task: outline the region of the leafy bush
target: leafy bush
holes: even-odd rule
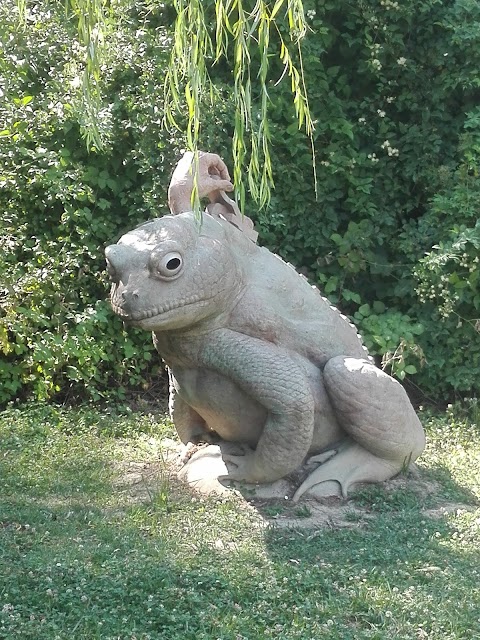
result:
[[[82,50],[75,40],[75,28],[66,23],[61,8],[58,16],[40,2],[29,9],[27,29],[19,30],[14,1],[2,5],[0,19],[5,27],[0,35],[5,53],[1,66],[9,92],[0,106],[0,116],[3,121],[0,174],[2,218],[0,223],[2,279],[0,297],[0,403],[28,392],[42,399],[60,393],[86,393],[96,398],[107,393],[124,394],[126,387],[146,385],[159,366],[152,367],[152,347],[150,337],[143,332],[125,331],[106,303],[108,280],[104,272],[103,248],[123,232],[149,217],[165,214],[166,188],[176,145],[170,145],[168,159],[163,150],[168,143],[160,127],[160,108],[149,100],[152,86],[161,83],[152,72],[159,70],[166,43],[162,38],[139,41],[135,36],[138,17],[131,13],[124,16],[129,28],[119,33],[105,78],[108,91],[102,122],[109,149],[102,153],[87,149],[80,135],[82,105],[74,89],[81,69]]]
[[[480,375],[478,264],[480,113],[478,106],[480,83],[480,7],[475,0],[431,0],[395,2],[388,0],[306,0],[305,7],[312,31],[303,44],[303,62],[312,113],[316,121],[317,196],[314,189],[309,142],[298,130],[287,87],[273,83],[269,89],[275,187],[270,210],[260,212],[250,200],[246,211],[257,219],[262,242],[296,265],[356,322],[372,354],[399,378],[409,377],[433,398],[479,393]],[[86,120],[78,90],[83,52],[76,39],[76,27],[47,3],[30,4],[26,30],[19,29],[14,0],[6,0],[0,9],[5,95],[0,103],[0,207],[0,258],[2,277],[0,293],[0,403],[20,395],[88,394],[95,397],[149,384],[159,368],[148,334],[124,330],[106,302],[108,284],[103,271],[103,247],[140,221],[166,213],[166,185],[183,141],[162,129],[162,83],[171,22],[171,3],[119,2],[117,28],[107,45],[103,76],[104,106],[100,123],[107,145],[105,150],[87,150],[80,131]],[[231,71],[226,63],[211,70],[219,91],[202,127],[202,147],[220,152],[231,166]]]
[[[301,269],[356,321],[368,347],[402,379],[407,373],[430,396],[444,398],[456,391],[478,393],[480,386],[478,269],[477,222],[480,203],[478,170],[480,123],[478,108],[480,51],[480,6],[471,0],[406,2],[370,1],[359,2],[305,2],[313,32],[302,47],[311,109],[316,120],[317,200],[312,185],[311,159],[307,141],[298,133],[284,99],[273,100],[272,109],[276,188],[270,212],[262,217],[262,239]]]

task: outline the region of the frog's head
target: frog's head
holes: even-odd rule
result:
[[[222,241],[222,235],[212,231],[212,225],[219,225],[214,220],[204,221],[201,226],[191,213],[169,216],[148,222],[122,236],[117,244],[108,246],[106,250],[107,268],[113,283],[111,293],[112,309],[127,323],[147,330],[156,331],[189,328],[208,318],[227,312],[243,286],[243,280],[240,268],[227,242]]]

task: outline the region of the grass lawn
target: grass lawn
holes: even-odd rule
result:
[[[259,505],[249,504],[235,495],[227,499],[202,499],[175,483],[162,463],[161,439],[172,435],[172,428],[154,415],[28,405],[8,408],[0,415],[0,639],[65,640],[89,639],[118,640],[170,640],[353,639],[457,640],[480,639],[480,433],[473,405],[467,410],[454,407],[444,416],[423,415],[429,444],[419,463],[420,476],[361,490],[341,506],[346,511],[342,526],[331,521],[311,529],[301,526],[312,512],[308,501],[293,509],[282,502]],[[296,517],[298,528],[281,527],[283,514]]]

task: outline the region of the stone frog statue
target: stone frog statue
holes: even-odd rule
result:
[[[199,154],[198,195],[210,197],[212,215],[204,213],[200,222],[191,211],[192,156],[187,154],[174,172],[169,190],[169,203],[173,215],[150,221],[125,234],[118,242],[106,249],[107,267],[112,280],[111,302],[113,309],[126,323],[152,332],[155,346],[170,371],[170,413],[181,441],[186,445],[214,439],[238,444],[236,451],[223,455],[228,471],[226,478],[249,483],[269,483],[293,473],[307,461],[309,473],[296,490],[294,501],[307,491],[317,495],[347,495],[348,488],[359,482],[381,482],[394,476],[420,455],[425,445],[424,432],[404,389],[398,382],[372,364],[353,325],[290,265],[250,240],[249,236],[219,214],[218,195],[233,188],[223,161],[215,154]]]

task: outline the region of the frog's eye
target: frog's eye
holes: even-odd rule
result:
[[[178,275],[182,269],[183,265],[183,257],[179,252],[173,251],[175,252],[170,252],[161,257],[156,259],[153,266],[155,275],[163,279],[169,279]]]

